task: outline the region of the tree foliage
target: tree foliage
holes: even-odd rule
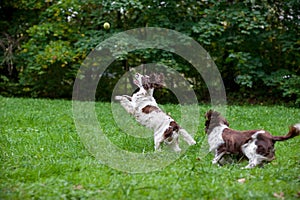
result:
[[[145,27],[161,27],[176,30],[193,38],[201,44],[212,56],[222,75],[229,97],[237,96],[253,99],[260,97],[265,100],[272,99],[275,94],[279,100],[294,102],[300,105],[300,45],[299,34],[300,18],[299,1],[295,0],[286,1],[282,0],[278,1],[253,0],[243,1],[208,0],[196,1],[191,0],[179,1],[137,0],[105,0],[101,1],[93,0],[78,1],[74,0],[57,1],[53,0],[14,0],[12,1],[1,1],[0,5],[1,27],[0,45],[1,73],[0,79],[1,95],[61,98],[70,98],[75,77],[82,62],[86,57],[98,44],[116,33],[134,28]],[[120,76],[131,68],[144,63],[160,63],[171,66],[190,80],[194,87],[200,99],[207,99],[208,94],[199,74],[185,61],[172,53],[154,49],[148,49],[122,55],[107,71],[115,76],[103,77],[107,80],[98,92],[99,100],[110,100],[109,92],[114,86]],[[103,28],[104,22],[109,22],[112,27],[108,30]]]

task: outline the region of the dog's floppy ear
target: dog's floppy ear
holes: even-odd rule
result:
[[[213,110],[210,109],[210,110],[205,113],[205,119],[210,120],[211,116],[212,116]]]
[[[211,110],[210,110],[206,112],[204,118],[205,116],[205,133],[208,133],[210,122],[213,111]]]
[[[150,89],[151,85],[150,80],[149,82],[149,77],[147,76],[143,76],[142,79],[142,85],[145,90],[146,90]]]
[[[154,73],[153,73],[149,75],[149,79],[151,83],[156,82],[156,77]]]
[[[222,114],[216,111],[213,111],[212,116],[213,114],[213,117],[217,118],[219,122],[222,122],[223,124],[228,126],[229,128],[229,124],[228,121],[221,115]]]
[[[209,110],[205,115],[206,120],[205,124],[207,128],[208,131],[208,127],[210,123],[216,123],[221,124],[219,123],[229,126],[229,124],[225,118],[221,116],[222,115],[218,112],[213,110]]]

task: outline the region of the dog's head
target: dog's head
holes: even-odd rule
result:
[[[164,75],[162,73],[158,74],[154,73],[149,75],[142,75],[138,73],[135,75],[135,79],[134,81],[135,85],[136,85],[140,88],[144,88],[145,90],[154,89],[159,89],[163,87],[164,85]]]
[[[215,127],[222,125],[230,126],[229,125],[229,124],[225,118],[221,116],[221,114],[219,112],[211,110],[210,109],[207,113],[206,111],[205,117],[206,121],[205,122],[205,131],[208,135]]]

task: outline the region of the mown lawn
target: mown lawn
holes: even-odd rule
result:
[[[74,124],[71,101],[53,100],[19,99],[0,97],[0,160],[0,199],[140,199],[278,199],[300,199],[300,137],[276,144],[276,151],[277,159],[261,168],[246,170],[240,168],[246,165],[246,161],[220,167],[211,164],[212,154],[202,154],[203,142],[207,142],[203,131],[204,118],[202,117],[210,105],[200,105],[201,117],[198,131],[195,136],[198,144],[189,148],[181,157],[160,171],[145,173],[128,173],[116,170],[102,164],[89,153],[82,143],[78,135]],[[289,125],[300,121],[300,109],[280,106],[227,106],[227,118],[232,128],[242,129],[265,128],[275,135],[282,135],[286,133]],[[149,152],[153,151],[153,145],[152,138],[144,139],[140,142],[135,138],[127,137],[116,128],[116,123],[111,119],[110,103],[96,103],[99,120],[105,121],[105,126],[109,131],[112,142],[121,147],[131,151],[142,152],[141,148]],[[171,105],[163,106],[166,111],[171,112],[175,119],[180,114],[176,113],[178,106]]]

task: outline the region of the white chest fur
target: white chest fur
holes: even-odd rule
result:
[[[218,147],[224,143],[224,141],[222,137],[223,130],[226,128],[228,128],[229,127],[225,125],[221,125],[216,127],[209,133],[208,138],[208,142],[210,147],[209,151],[211,152],[212,151],[214,152]]]

